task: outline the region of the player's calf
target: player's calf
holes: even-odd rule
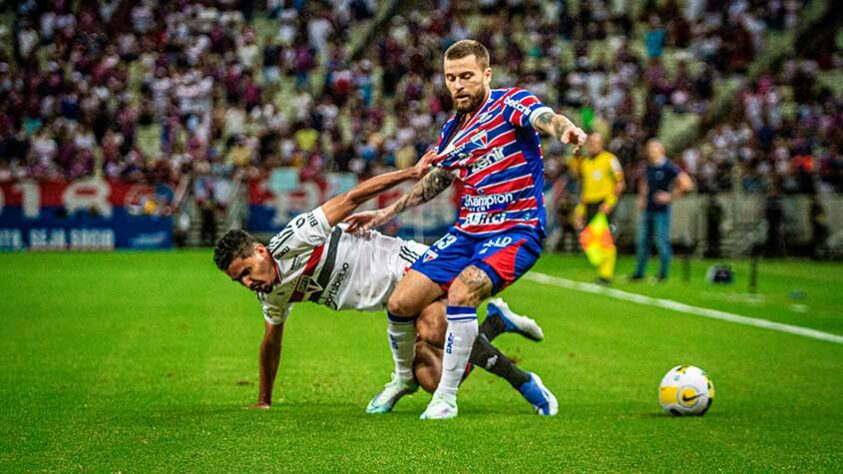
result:
[[[427,307],[420,315],[416,322],[416,326],[419,337],[430,344],[439,347],[444,347],[447,324],[445,316],[446,308],[445,304],[441,302],[435,302]]]

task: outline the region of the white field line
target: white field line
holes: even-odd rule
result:
[[[762,319],[748,317],[726,312],[684,304],[676,301],[651,297],[602,286],[595,284],[579,282],[536,272],[529,272],[523,278],[540,283],[588,293],[598,294],[625,301],[659,307],[683,313],[715,319],[797,335],[836,343],[843,344],[843,337],[833,334],[798,326],[779,323]]]

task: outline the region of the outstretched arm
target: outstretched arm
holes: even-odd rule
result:
[[[260,384],[258,402],[246,408],[253,409],[270,409],[272,401],[272,391],[280,360],[284,324],[275,325],[265,322],[265,334],[260,347],[259,358],[259,370]]]
[[[384,191],[393,187],[403,181],[422,178],[429,168],[432,161],[436,156],[435,152],[429,150],[414,167],[402,170],[382,174],[369,179],[359,184],[350,190],[332,198],[321,206],[331,227],[341,222],[362,204]]]
[[[549,111],[545,111],[533,120],[533,127],[538,130],[559,140],[563,143],[574,145],[573,153],[577,152],[586,139],[586,135],[584,131],[573,124],[568,118],[563,115]]]
[[[436,168],[425,176],[414,186],[412,190],[391,205],[383,209],[358,213],[350,217],[345,221],[349,223],[349,231],[355,231],[359,229],[370,230],[383,225],[395,216],[408,209],[431,200],[451,185],[455,178],[453,174],[440,168]]]

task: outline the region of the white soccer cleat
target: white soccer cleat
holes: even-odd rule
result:
[[[425,420],[448,419],[454,418],[458,415],[458,410],[455,397],[441,395],[437,392],[436,392],[420,419]]]
[[[528,317],[520,315],[511,310],[506,302],[499,298],[491,299],[487,304],[487,317],[497,317],[503,322],[506,332],[516,332],[528,338],[537,342],[543,340],[544,336],[543,331],[536,321]]]
[[[391,381],[385,385],[383,390],[376,395],[369,403],[365,411],[368,414],[381,414],[391,412],[395,404],[404,396],[414,393],[418,390],[419,386],[418,382],[414,379],[401,379],[394,373]]]

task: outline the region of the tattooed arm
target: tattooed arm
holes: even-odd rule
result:
[[[561,141],[562,143],[574,145],[574,154],[578,151],[579,147],[586,141],[586,135],[584,131],[577,127],[565,116],[549,111],[542,113],[531,122],[534,128]]]
[[[430,201],[451,185],[455,178],[451,173],[440,168],[435,168],[414,186],[412,190],[391,205],[381,210],[361,212],[351,216],[345,221],[350,224],[348,230],[353,232],[359,229],[370,230],[381,226],[405,210]]]

